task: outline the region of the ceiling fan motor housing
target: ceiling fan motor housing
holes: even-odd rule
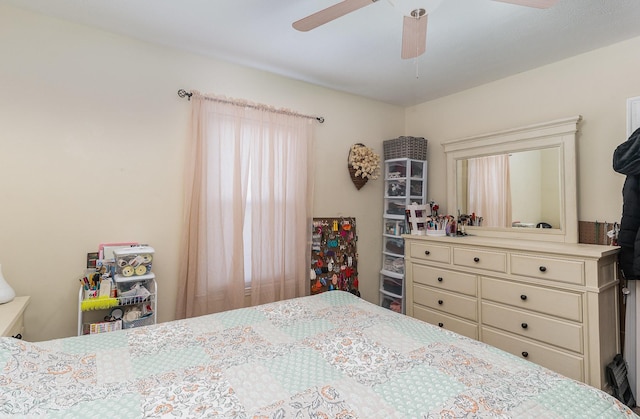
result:
[[[422,8],[418,9],[415,9],[410,12],[411,17],[416,18],[418,19],[426,14],[426,10]]]

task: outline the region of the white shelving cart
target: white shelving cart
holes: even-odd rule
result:
[[[78,335],[102,333],[124,329],[155,324],[157,320],[157,302],[158,288],[155,275],[151,270],[154,250],[148,246],[138,246],[114,251],[114,260],[110,263],[114,268],[114,275],[105,280],[109,283],[109,292],[103,292],[100,296],[100,288],[94,290],[84,286],[80,287],[78,298]],[[89,276],[96,275],[92,272]]]
[[[404,262],[404,241],[402,234],[408,233],[405,212],[406,207],[412,203],[421,204],[427,204],[427,182],[426,139],[417,137],[400,137],[396,139],[385,141],[384,182],[383,239],[382,260],[382,268],[380,272],[380,284],[379,293],[381,306],[401,313],[405,313],[404,288],[405,269]],[[405,157],[390,158],[399,155]],[[411,158],[412,155],[422,159]]]

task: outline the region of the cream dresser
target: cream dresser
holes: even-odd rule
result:
[[[406,314],[489,344],[575,379],[606,390],[605,366],[619,351],[619,334],[616,268],[616,247],[544,242],[486,237],[438,237],[405,235],[406,287]]]
[[[30,298],[29,296],[19,296],[21,297],[16,297],[11,301],[0,305],[0,336],[5,337],[18,337],[24,334],[24,312],[29,302]]]

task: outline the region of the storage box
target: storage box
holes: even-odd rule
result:
[[[394,298],[390,296],[386,295],[385,294],[382,298],[381,305],[383,307],[389,309],[398,313],[402,313],[402,298]]]
[[[385,160],[400,158],[407,158],[417,160],[427,160],[427,140],[422,137],[401,136],[395,139],[387,140],[383,142],[384,156]]]
[[[404,234],[405,228],[405,222],[400,220],[391,220],[385,222],[385,234],[390,235],[396,236],[400,236]]]
[[[394,257],[385,255],[383,263],[383,269],[387,271],[399,274],[404,274],[404,257]]]
[[[119,249],[113,251],[116,267],[116,274],[125,277],[143,276],[150,273],[154,254],[155,253],[153,248],[149,246],[136,246],[132,247]]]
[[[400,296],[402,296],[403,292],[403,279],[399,278],[394,278],[384,275],[383,276],[383,287],[384,291]]]
[[[89,334],[97,334],[110,332],[122,329],[122,320],[117,320],[112,322],[105,322],[93,323],[89,324]]]
[[[117,298],[120,302],[120,305],[126,305],[144,301],[151,295],[155,294],[155,286],[152,280],[155,278],[155,274],[151,273],[146,275],[140,276],[126,277],[119,275],[115,277],[117,293]]]
[[[384,237],[384,251],[390,253],[397,255],[404,255],[404,239],[400,238],[396,239],[397,238],[392,238]]]

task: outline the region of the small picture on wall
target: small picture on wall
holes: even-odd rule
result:
[[[633,132],[640,127],[640,96],[636,97],[630,98],[627,99],[627,137],[630,137]]]
[[[87,260],[86,267],[89,269],[95,269],[96,267],[96,263],[99,257],[99,252],[89,252],[91,253],[87,253]]]

